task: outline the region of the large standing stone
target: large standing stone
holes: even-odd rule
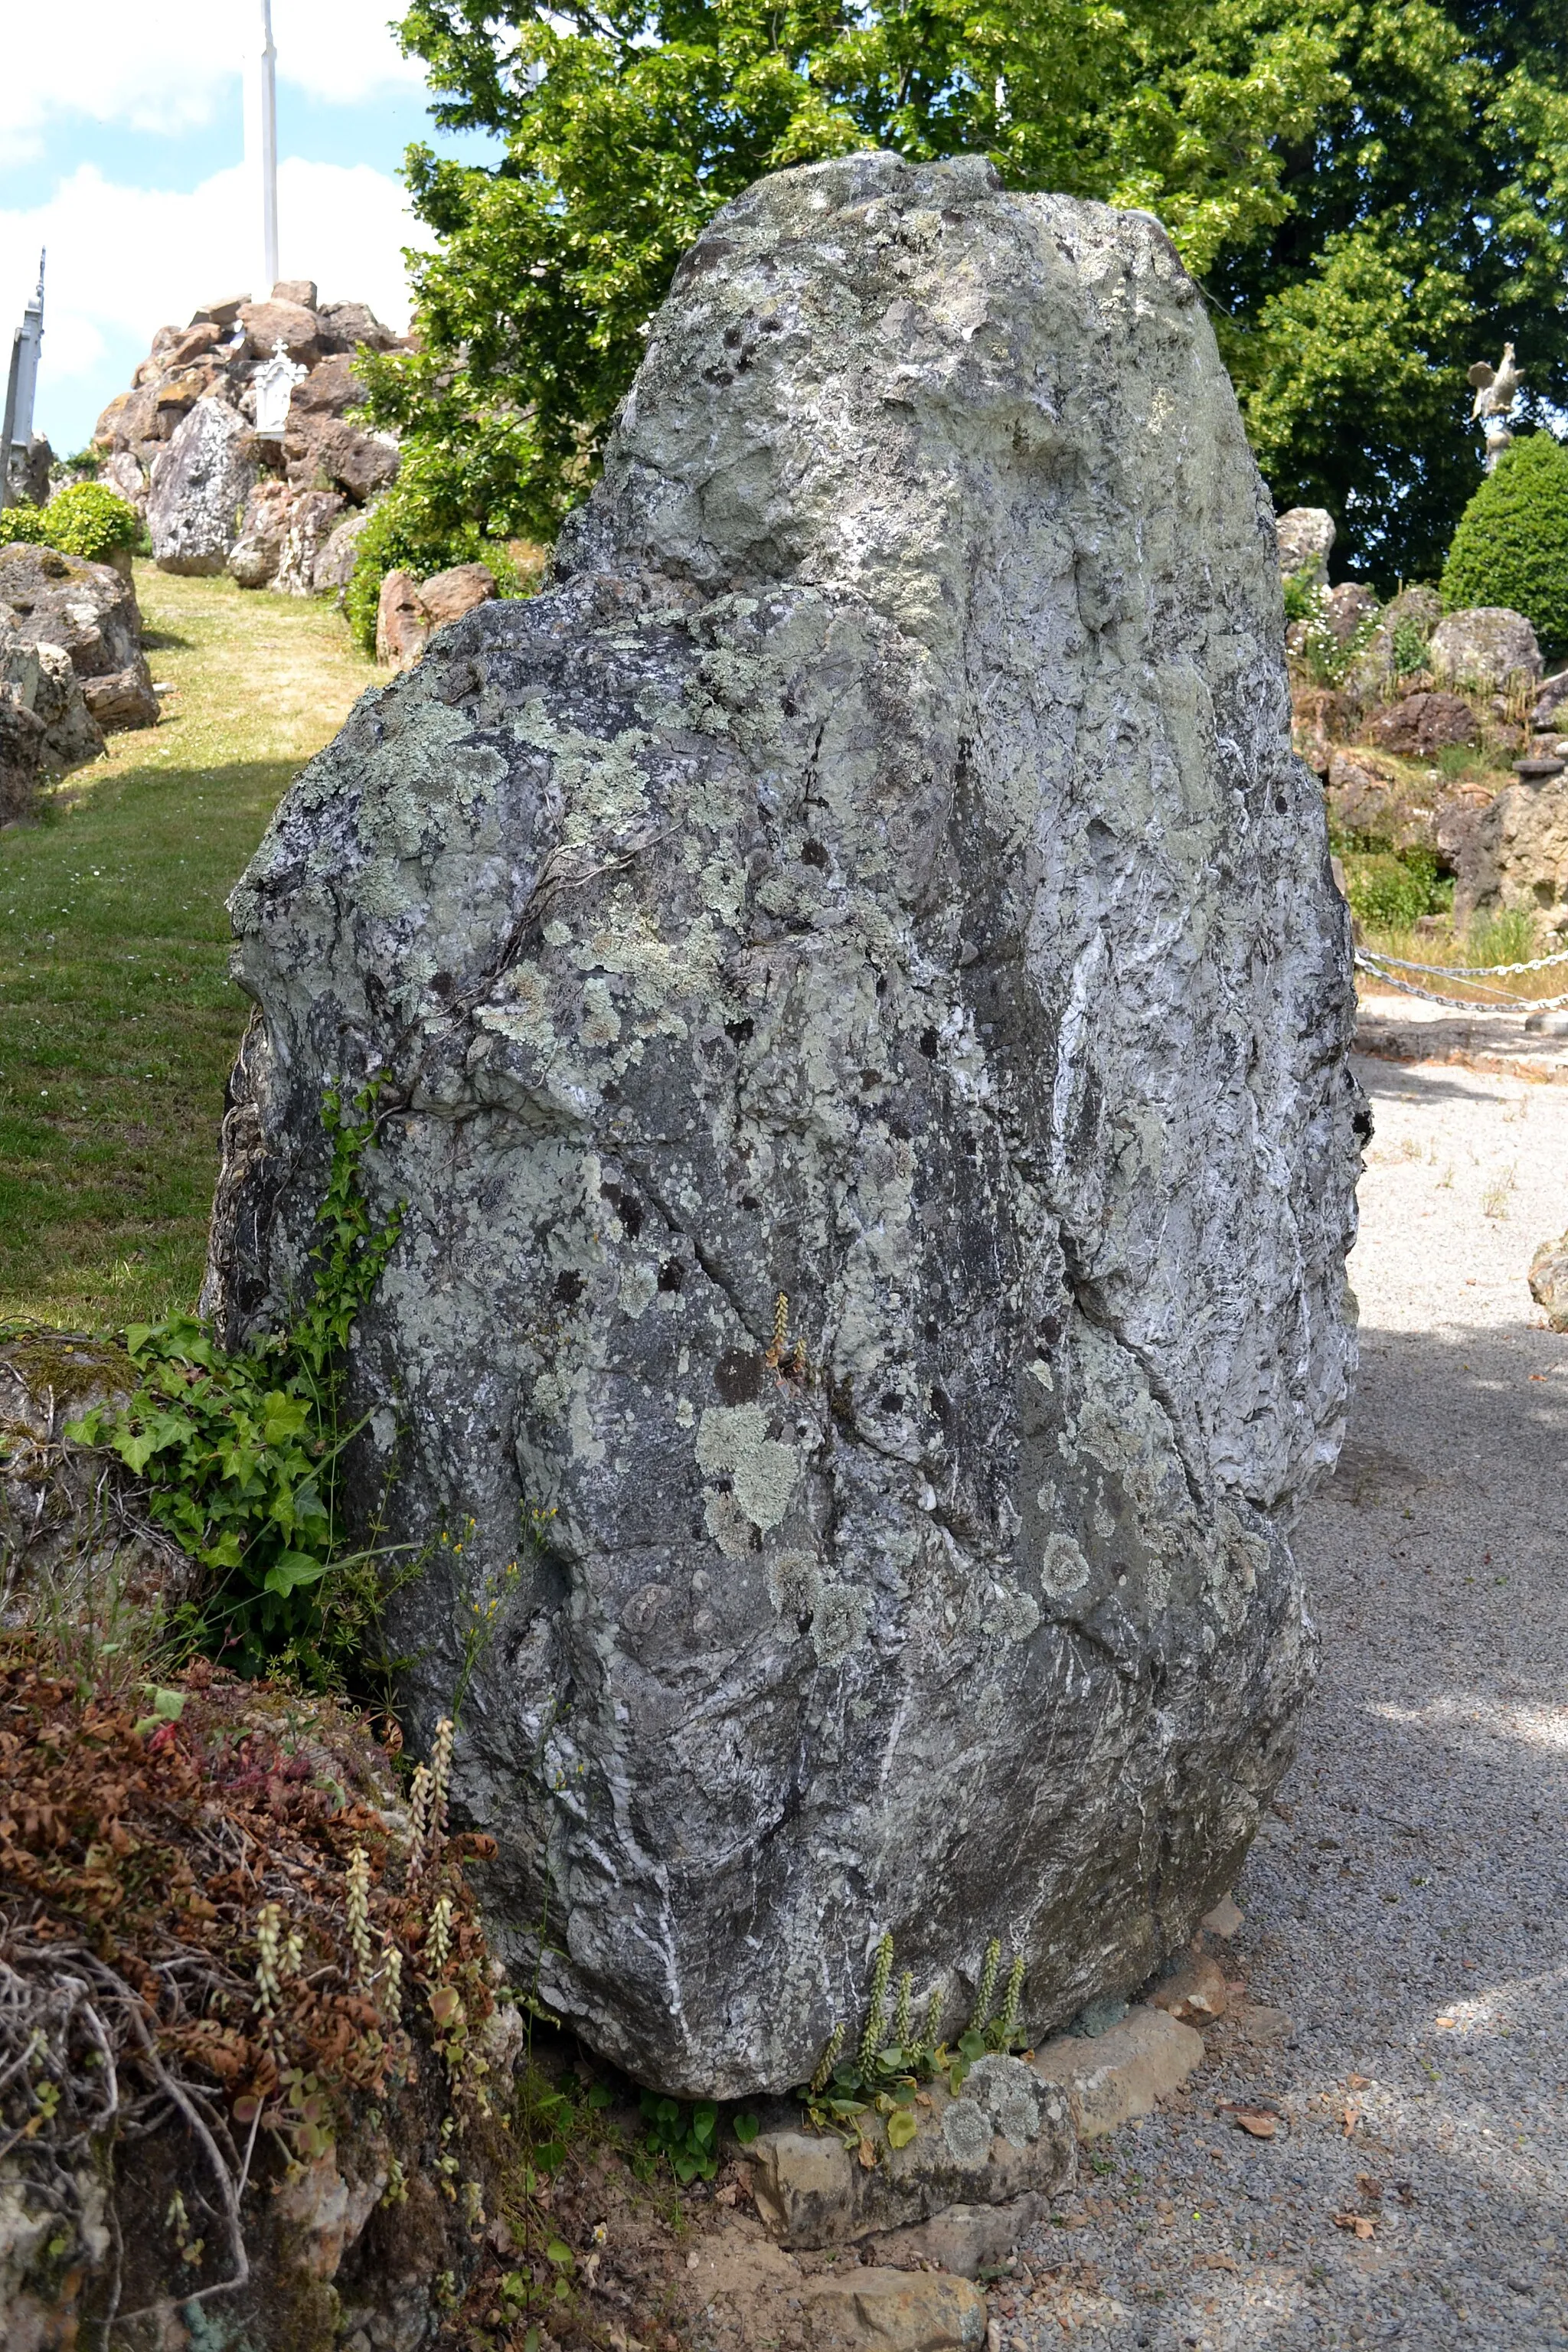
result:
[[[862,2000],[868,1947],[881,1929],[955,2026],[990,1937],[1026,1956],[1031,2031],[1143,1981],[1227,1886],[1287,1759],[1312,1658],[1285,1531],[1303,1482],[1336,1452],[1352,1351],[1344,1271],[1356,1158],[1348,919],[1331,880],[1321,793],[1291,751],[1272,518],[1198,294],[1153,220],[1060,197],[1007,195],[978,158],[930,167],[866,153],[766,180],[716,218],[679,270],[591,501],[564,536],[551,592],[469,612],[358,712],[292,789],[233,901],[240,981],[262,1008],[236,1074],[207,1302],[231,1336],[275,1318],[303,1283],[326,1165],[321,1090],[383,1075],[374,1200],[405,1223],[351,1351],[356,1491],[381,1539],[434,1547],[392,1614],[419,1722],[447,1708],[491,1592],[504,1599],[466,1682],[458,1800],[501,1844],[489,1874],[500,1935],[520,1967],[543,1934],[542,1996],[647,2082],[729,2095],[796,2082]]]
[[[256,477],[255,437],[236,410],[216,396],[197,400],[153,467],[146,515],[155,559],[162,570],[176,573],[214,574],[222,572],[239,532],[240,520]]]

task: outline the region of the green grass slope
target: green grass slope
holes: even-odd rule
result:
[[[153,677],[171,685],[157,729],[111,737],[109,758],[71,776],[42,821],[0,832],[0,1318],[26,1313],[66,1326],[109,1329],[193,1303],[201,1278],[226,1079],[247,1008],[227,976],[228,922],[223,903],[295,771],[334,733],[374,673],[329,605],[240,590],[227,580],[176,579],[136,565]]]

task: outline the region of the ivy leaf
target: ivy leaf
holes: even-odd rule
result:
[[[316,1583],[326,1574],[330,1564],[328,1559],[289,1549],[279,1555],[269,1570],[264,1580],[264,1590],[286,1599],[301,1587]]]

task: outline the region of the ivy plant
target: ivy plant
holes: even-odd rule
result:
[[[107,1447],[145,1485],[148,1512],[210,1574],[195,1629],[198,1643],[250,1674],[284,1653],[312,1679],[330,1678],[361,1631],[370,1604],[364,1588],[347,1590],[373,1555],[343,1549],[339,1472],[343,1451],[363,1423],[342,1426],[342,1368],[348,1336],[399,1237],[401,1208],[378,1228],[363,1191],[360,1162],[374,1133],[374,1088],[361,1093],[351,1119],[335,1091],[326,1097],[322,1118],[332,1146],[329,1183],[317,1214],[310,1296],[289,1325],[229,1353],[203,1321],[188,1313],[128,1329],[124,1339],[141,1379],[128,1400],[98,1405],[67,1431],[79,1443]]]

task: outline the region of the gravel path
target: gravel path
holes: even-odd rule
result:
[[[993,2342],[1033,2351],[1065,2341],[1219,2352],[1398,2343],[1421,2352],[1454,2347],[1568,2347],[1568,1874],[1564,1435],[1568,1431],[1568,1338],[1543,1329],[1524,1277],[1535,1244],[1568,1225],[1568,1092],[1454,1067],[1360,1062],[1376,1117],[1352,1274],[1362,1307],[1363,1370],[1339,1473],[1309,1504],[1296,1538],[1324,1658],[1299,1759],[1237,1888],[1245,1924],[1222,1953],[1231,1972],[1290,2021],[1272,2044],[1226,2021],[1209,2035],[1209,2059],[1178,2105],[1104,2143],[1085,2190],[1023,2253],[1019,2281],[995,2294]],[[1275,2135],[1250,2137],[1220,2100],[1274,2107]]]

